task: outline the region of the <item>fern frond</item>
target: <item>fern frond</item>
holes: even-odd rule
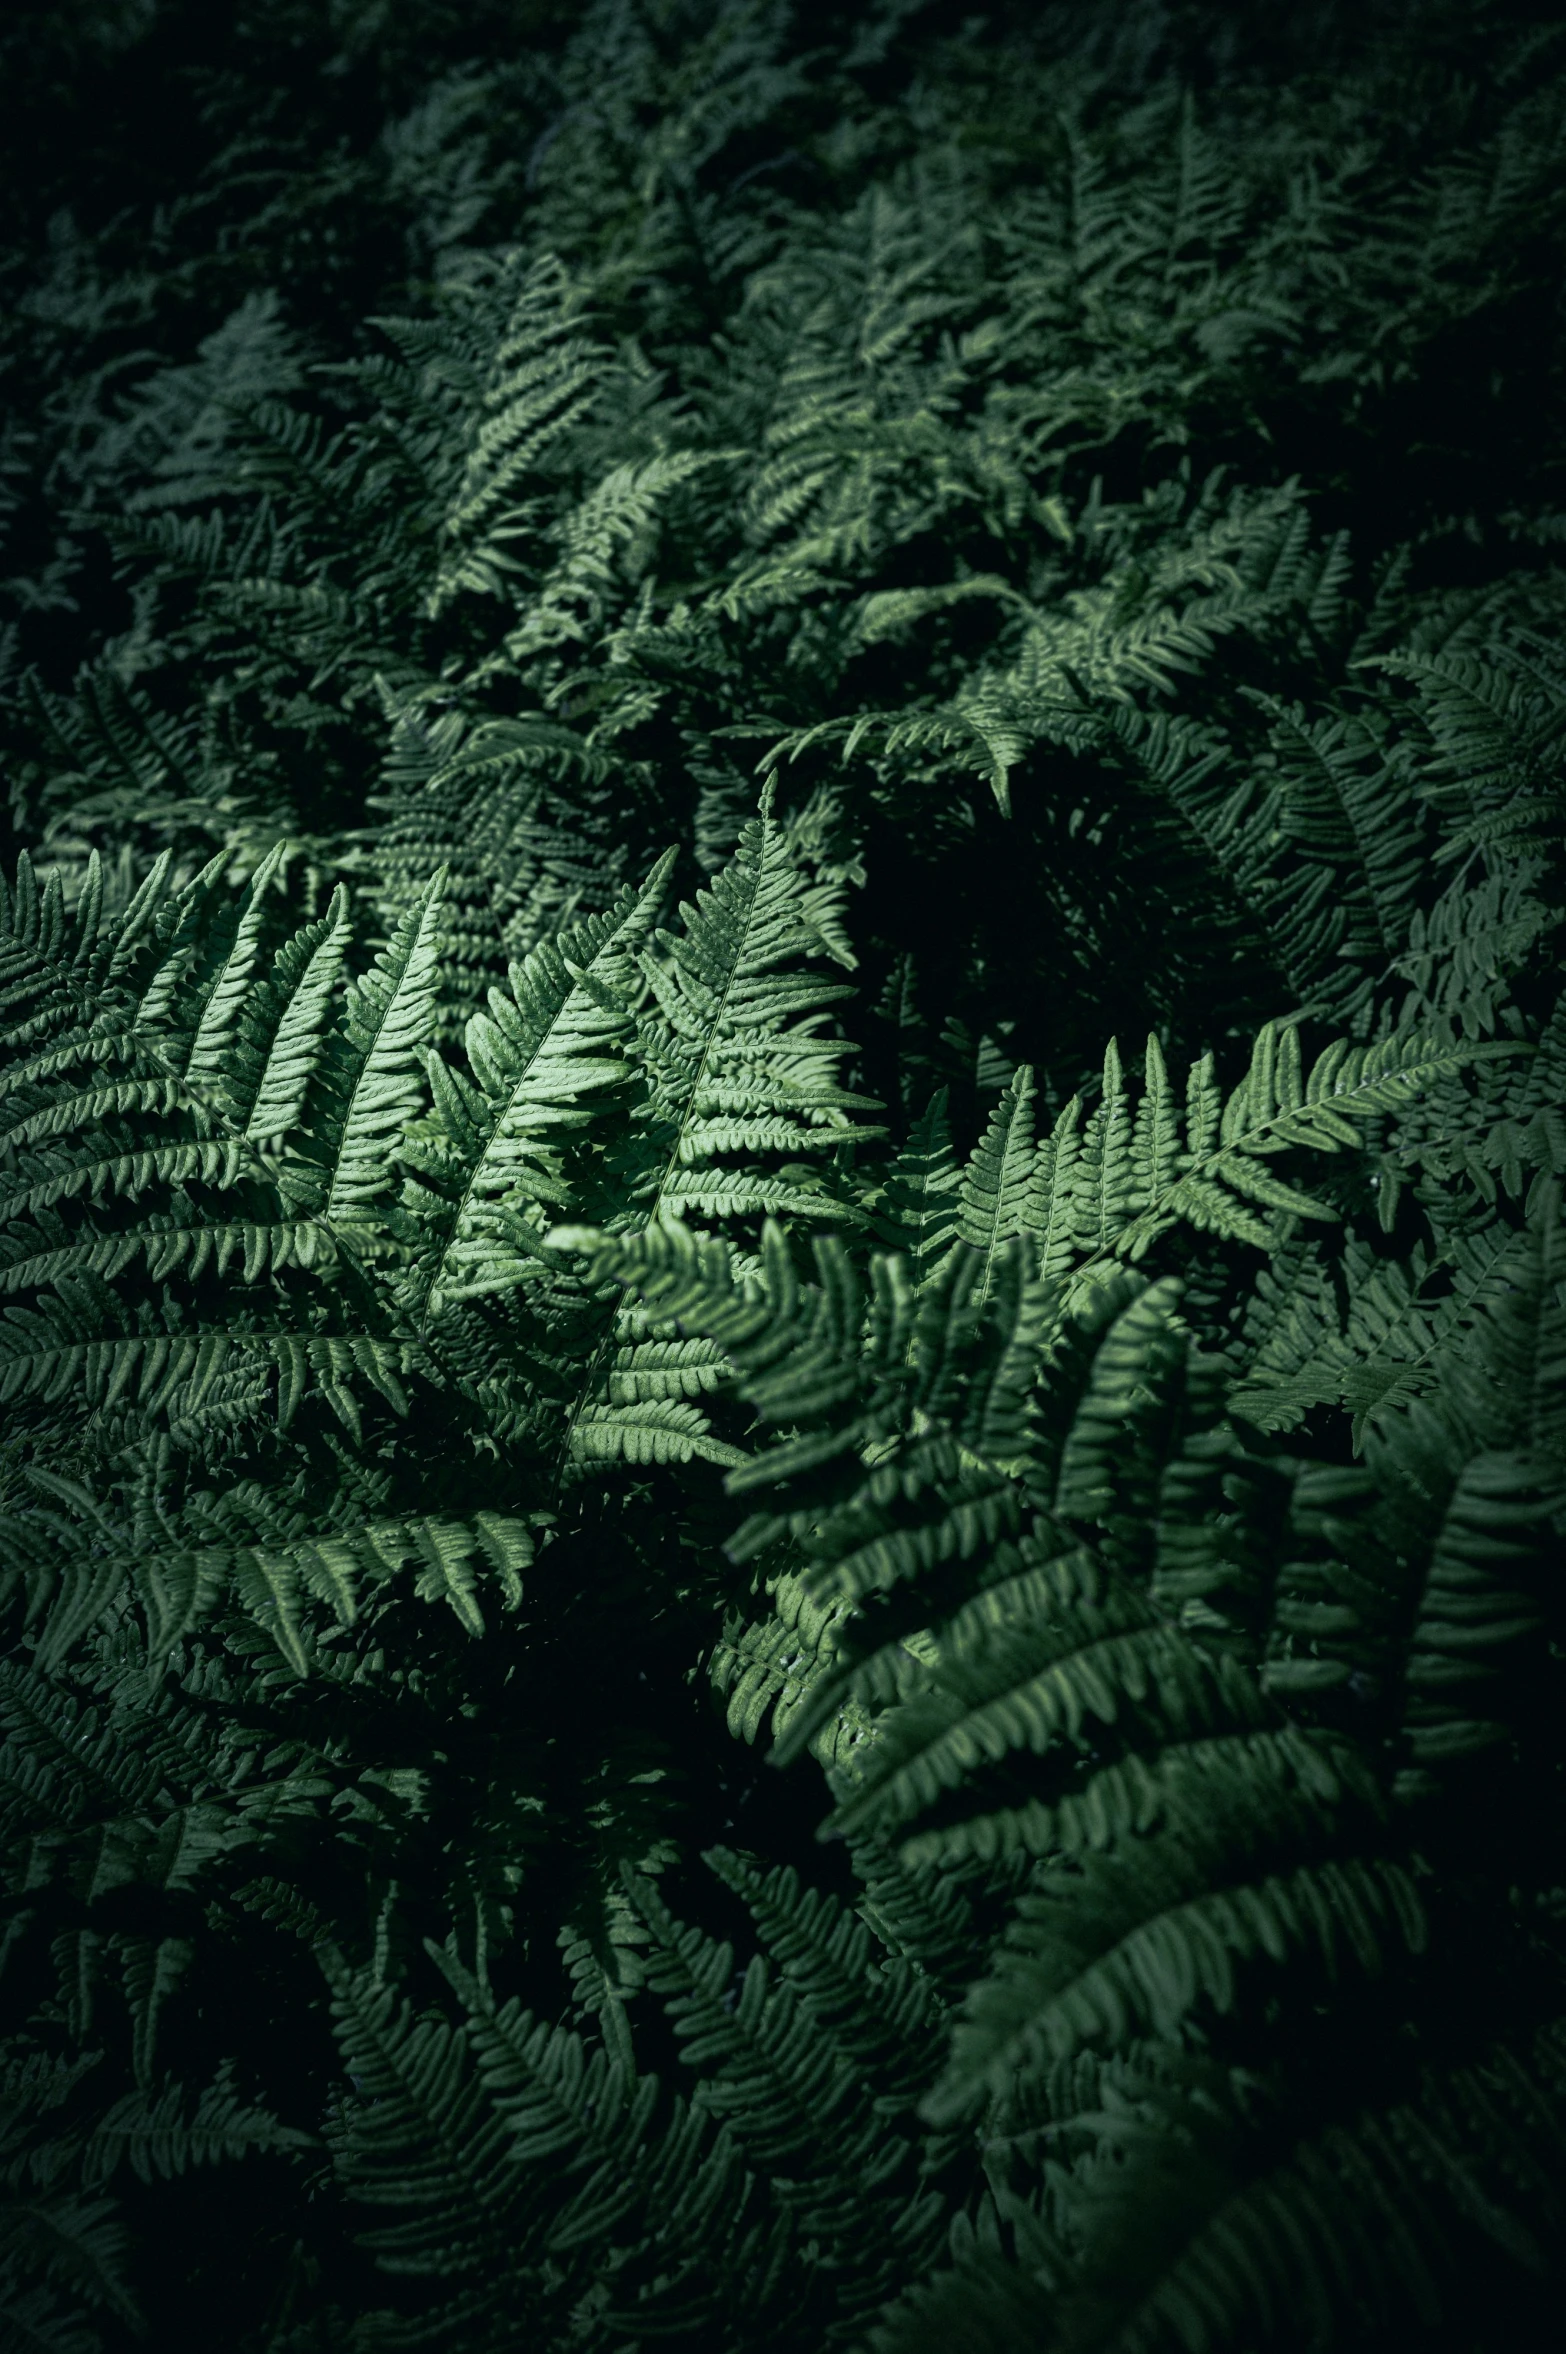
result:
[[[1403,1866],[1377,1855],[1308,1855],[1321,1833],[1312,1822],[1303,1857],[1259,1799],[1249,1815],[1246,1780],[1237,1775],[1207,1792],[1213,1814],[1131,1857],[1086,1850],[1068,1868],[1041,1866],[997,1957],[994,1975],[971,1993],[967,2015],[956,2027],[948,2072],[926,2105],[932,2121],[956,2118],[987,2097],[1004,2104],[1029,2073],[1090,2043],[1118,2043],[1141,2032],[1170,2036],[1198,2002],[1222,2014],[1234,2008],[1243,1967],[1262,1959],[1308,1967],[1329,1985],[1351,1966],[1374,1975],[1424,1942],[1425,1926],[1413,1882]]]
[[[242,2101],[233,2088],[231,2066],[225,2065],[197,2098],[193,2110],[179,2085],[125,2095],[94,2122],[82,2152],[83,2183],[95,2190],[124,2165],[143,2183],[174,2179],[194,2167],[216,2164],[255,2152],[296,2152],[316,2146],[316,2137]]]
[[[366,1582],[374,1590],[412,1564],[414,1593],[422,1600],[445,1600],[470,1634],[484,1632],[478,1583],[494,1581],[504,1608],[515,1608],[521,1596],[521,1574],[533,1557],[533,1539],[525,1522],[484,1512],[467,1521],[428,1518],[378,1522],[274,1545],[178,1545],[118,1526],[75,1484],[39,1470],[30,1475],[32,1487],[64,1508],[51,1516],[50,1531],[61,1578],[60,1598],[36,1626],[35,1659],[49,1667],[124,1593],[133,1594],[145,1618],[148,1657],[159,1661],[229,1597],[270,1634],[296,1673],[306,1674],[312,1664],[307,1620],[314,1605],[323,1605],[342,1626],[354,1624]],[[90,1556],[97,1564],[83,1581],[73,1556]]]
[[[394,935],[363,982],[349,985],[340,1067],[331,1071],[330,1082],[337,1099],[331,1133],[319,1145],[321,1209],[329,1221],[359,1212],[390,1188],[385,1143],[400,1133],[423,1103],[422,1050],[428,1039],[439,980],[439,876],[408,908]]]
[[[590,341],[574,331],[580,300],[564,263],[547,254],[522,268],[519,255],[511,272],[510,311],[488,361],[462,469],[443,520],[441,566],[429,594],[429,612],[436,614],[462,591],[497,594],[515,565],[508,546],[528,517],[525,490],[545,449],[585,413],[596,391],[601,365]]]
[[[448,1303],[524,1281],[537,1270],[539,1243],[526,1247],[529,1220],[542,1236],[541,1209],[562,1199],[561,1141],[593,1118],[588,1099],[625,1080],[624,1050],[636,987],[635,955],[651,926],[670,860],[665,857],[639,892],[626,892],[611,911],[538,948],[511,972],[509,993],[492,992],[488,1013],[475,1014],[468,1026],[465,1049],[479,1088],[471,1102],[460,1099],[441,1065],[430,1066],[448,1142],[460,1156],[461,1190],[421,1276],[424,1312],[437,1317]]]

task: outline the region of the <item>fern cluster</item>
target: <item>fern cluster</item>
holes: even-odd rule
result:
[[[696,2347],[718,2354],[1173,2354],[1530,2348],[1554,2341],[1566,2183],[1561,1541],[1566,1537],[1566,672],[1559,474],[1566,41],[1520,7],[1000,9],[984,20],[927,0],[242,7],[216,32],[177,0],[125,1],[3,35],[20,165],[8,209],[0,724],[13,838],[0,889],[0,2338],[60,2354],[212,2338],[250,2354]],[[143,122],[180,89],[184,146],[148,149]]]

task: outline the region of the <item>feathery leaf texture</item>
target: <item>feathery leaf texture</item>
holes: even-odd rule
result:
[[[1566,670],[1558,438],[1565,46],[1536,10],[1186,10],[946,12],[903,0],[524,9],[299,5],[206,23],[175,141],[144,138],[180,12],[127,4],[0,21],[0,98],[15,155],[0,445],[0,715],[11,826],[0,921],[0,2340],[57,2354],[212,2341],[244,2354],[707,2354],[1258,2354],[1498,2354],[1555,2342],[1561,2290],[1566,1235]]]

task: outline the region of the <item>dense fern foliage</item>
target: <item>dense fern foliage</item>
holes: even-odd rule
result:
[[[937,0],[282,1],[84,0],[7,20],[0,724],[10,835],[0,893],[0,2341],[46,2354],[216,2343],[242,2354],[636,2354],[953,2354],[1518,2354],[1556,2342],[1566,2233],[1566,983],[1566,33],[1518,4],[947,8]]]

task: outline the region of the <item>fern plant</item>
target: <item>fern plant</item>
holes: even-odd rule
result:
[[[907,1870],[1025,1866],[1012,1919],[956,2022],[944,2073],[921,2104],[932,2129],[973,2116],[996,2189],[989,2240],[953,2229],[954,2272],[889,2315],[874,2343],[923,2346],[962,2313],[971,2342],[1201,2345],[1257,2330],[1303,2345],[1412,2297],[1429,2328],[1472,2311],[1466,2268],[1492,2248],[1487,2293],[1528,2301],[1554,2222],[1559,1975],[1536,1940],[1550,1909],[1551,1852],[1478,1856],[1467,1805],[1515,1810],[1522,1781],[1560,1768],[1534,1696],[1550,1554],[1560,1532],[1558,1200],[1545,1194],[1529,1224],[1518,1286],[1478,1326],[1479,1354],[1443,1360],[1445,1420],[1415,1407],[1389,1416],[1362,1472],[1284,1460],[1250,1483],[1251,1538],[1210,1518],[1216,1470],[1246,1458],[1246,1427],[1222,1420],[1222,1369],[1176,1328],[1174,1288],[1115,1278],[1052,1349],[1049,1287],[1013,1280],[981,1339],[959,1312],[978,1292],[970,1245],[917,1292],[896,1262],[877,1262],[868,1303],[830,1259],[812,1299],[775,1256],[766,1289],[737,1294],[712,1246],[603,1247],[605,1260],[696,1327],[719,1328],[761,1413],[797,1431],[729,1480],[730,1487],[782,1486],[790,1508],[751,1519],[736,1550],[792,1539],[785,1642],[730,1643],[722,1677],[741,1661],[742,1730],[774,1707],[780,1760],[814,1747],[837,1800],[822,1835],[896,1840]],[[1507,1962],[1509,2042],[1474,1995],[1474,1952],[1459,1909],[1516,1872],[1535,1875]],[[1264,1548],[1268,1486],[1283,1478],[1302,1560],[1278,1571]],[[1404,2039],[1372,2060],[1391,1981]],[[1409,1562],[1414,1514],[1430,1528],[1419,1569]],[[1374,2242],[1355,2207],[1373,2181]]]
[[[9,153],[0,316],[0,731],[12,830],[0,886],[0,2336],[65,2354],[212,2339],[253,2354],[541,2348],[1247,2354],[1262,2346],[1481,2354],[1554,2342],[1561,2238],[1561,1207],[1566,1018],[1560,985],[1559,35],[1515,8],[994,10],[983,23],[916,0],[297,5],[201,22],[168,0],[0,28]]]
[[[121,920],[105,914],[95,866],[75,915],[23,865],[9,904],[12,1470],[6,1569],[32,1649],[18,1717],[19,1836],[76,1850],[108,1837],[126,1857],[102,1885],[172,1885],[242,1887],[227,1862],[274,1813],[271,1783],[226,1802],[222,1745],[176,1765],[160,1715],[169,1680],[239,1714],[320,1675],[370,1704],[357,1735],[323,1737],[311,1699],[282,1741],[311,1845],[340,1801],[366,1829],[369,1888],[385,1809],[418,1839],[441,1712],[431,1690],[371,1699],[387,1669],[386,1620],[437,1601],[453,1614],[437,1656],[522,1607],[541,1533],[611,1548],[629,1494],[579,1487],[593,1467],[736,1459],[701,1409],[721,1362],[625,1315],[598,1288],[550,1268],[540,1242],[552,1212],[618,1199],[633,1231],[678,1201],[742,1228],[757,1212],[835,1208],[807,1158],[846,1144],[859,1100],[833,1083],[842,1047],[819,1027],[835,995],[800,967],[838,934],[830,888],[812,883],[766,812],[677,932],[654,926],[663,876],[534,952],[469,1026],[461,1065],[430,1044],[440,962],[437,897],[427,888],[359,979],[347,978],[348,902],[272,945],[274,856],[235,905],[214,870],[171,890],[167,858]],[[611,2003],[618,1971],[616,1854],[655,1867],[667,1851],[642,1796],[667,1778],[657,1740],[625,1743],[608,1718],[567,1763],[577,1966]],[[554,1735],[478,1744],[469,1905],[481,1949],[510,1932],[518,1863],[477,1860],[499,1823],[553,1812]],[[105,1724],[103,1760],[126,1739],[168,1763],[89,1793],[73,1784],[74,1728]],[[84,1958],[106,1946],[92,1911],[102,1877],[87,1866],[72,1898]],[[24,1954],[65,1934],[23,1907]],[[510,1675],[534,1650],[519,1621]]]

